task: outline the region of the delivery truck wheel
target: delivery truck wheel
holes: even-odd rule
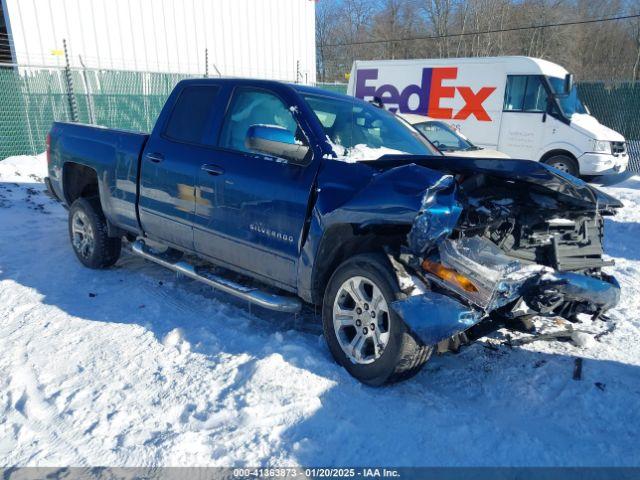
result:
[[[572,158],[568,156],[564,155],[556,155],[544,160],[543,163],[562,171],[570,174],[577,177],[579,176],[579,167],[576,161]]]
[[[101,269],[109,267],[116,263],[121,254],[121,239],[108,236],[106,220],[102,211],[98,198],[78,198],[73,202],[69,211],[69,233],[72,246],[77,257],[84,266],[94,269]]]
[[[395,275],[387,258],[381,254],[360,254],[342,263],[333,274],[326,288],[323,303],[323,328],[325,337],[333,357],[354,377],[366,384],[376,386],[408,378],[417,373],[430,357],[433,349],[423,344],[391,308],[391,303],[402,297]]]

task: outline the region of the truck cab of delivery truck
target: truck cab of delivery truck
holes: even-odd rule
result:
[[[571,74],[561,66],[542,59],[518,56],[469,58],[355,61],[353,65],[348,88],[349,94],[365,100],[379,99],[387,109],[396,113],[425,115],[445,122],[463,133],[475,144],[485,148],[498,150],[513,158],[539,161],[576,176],[599,175],[626,171],[628,163],[627,145],[622,135],[598,122],[581,100]]]

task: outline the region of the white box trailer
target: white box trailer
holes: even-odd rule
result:
[[[367,100],[380,99],[388,110],[400,113],[426,115],[446,122],[463,133],[475,144],[503,152],[513,158],[541,161],[576,175],[594,175],[625,171],[629,162],[624,136],[599,123],[582,103],[573,84],[572,76],[561,66],[541,59],[517,56],[470,58],[355,61],[353,65],[348,87],[348,94]]]

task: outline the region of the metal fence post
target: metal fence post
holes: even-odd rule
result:
[[[91,87],[89,81],[87,77],[87,71],[86,66],[83,61],[81,55],[79,55],[79,61],[82,67],[82,77],[85,91],[86,95],[87,106],[89,118],[89,122],[92,124],[96,124],[94,112],[93,100]]]
[[[74,94],[73,83],[70,66],[67,44],[66,39],[63,39],[63,44],[65,59],[65,75],[67,87],[67,95],[70,112],[71,120],[73,122],[78,123],[79,121],[77,102]]]

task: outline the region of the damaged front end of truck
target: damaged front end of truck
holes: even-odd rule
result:
[[[365,189],[337,210],[360,225],[385,223],[400,228],[408,217],[413,216],[401,243],[385,246],[405,296],[390,305],[426,345],[432,345],[464,331],[495,314],[514,318],[521,314],[572,317],[582,313],[597,317],[618,304],[620,288],[615,279],[602,270],[613,263],[603,259],[604,216],[613,215],[621,202],[579,180],[536,162],[505,160],[476,160],[449,158],[384,157],[375,163],[379,170]],[[376,210],[372,196],[386,194]],[[420,182],[427,186],[419,191],[416,187]]]

